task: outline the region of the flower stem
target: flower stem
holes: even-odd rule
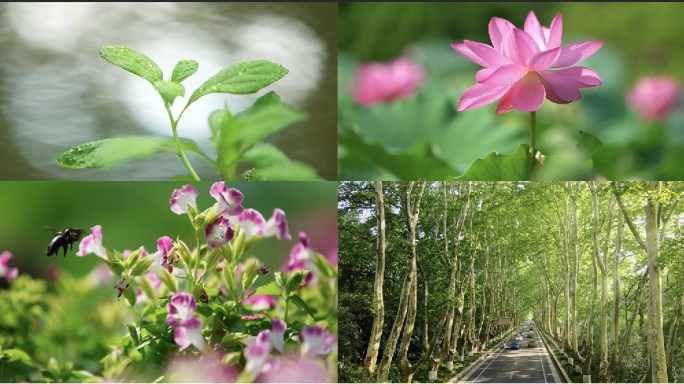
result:
[[[536,149],[535,151],[536,126],[536,111],[530,111],[530,142],[529,146],[530,146],[529,150],[527,175],[526,179],[531,179],[532,168],[533,168]]]
[[[174,120],[169,105],[165,103],[165,107],[168,115],[171,122],[173,136],[175,141],[178,148],[178,154],[184,164],[191,175],[195,181],[200,181],[199,177],[190,163],[182,148],[180,140],[177,133],[177,127],[182,111],[177,120]]]
[[[533,112],[530,112],[531,119],[530,128],[530,146],[533,150],[535,148],[535,144],[536,126],[536,111],[531,111]]]

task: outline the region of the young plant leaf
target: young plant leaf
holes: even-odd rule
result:
[[[127,47],[115,45],[116,46],[105,46],[100,49],[100,54],[103,59],[123,69],[141,77],[153,84],[158,81],[163,81],[163,72],[156,63],[146,56]]]
[[[130,161],[153,156],[163,151],[174,152],[178,149],[175,142],[172,138],[154,137],[143,137],[129,136],[124,137],[105,139],[83,144],[66,151],[56,159],[57,163],[65,168],[77,169],[94,168],[109,168]],[[202,153],[195,143],[189,140],[184,139],[180,141],[184,150]]]
[[[179,83],[186,79],[198,71],[198,62],[194,60],[183,60],[178,62],[174,68],[171,77],[171,81],[174,82]]]
[[[170,82],[158,81],[153,84],[158,93],[159,93],[167,104],[172,105],[176,97],[184,96],[185,92],[185,88],[183,85],[176,82]]]
[[[208,80],[193,93],[188,102],[188,105],[205,95],[213,93],[249,94],[254,93],[282,78],[288,73],[288,70],[277,64],[264,60],[254,60],[237,63],[222,70]]]

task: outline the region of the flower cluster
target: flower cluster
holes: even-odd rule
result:
[[[215,374],[225,380],[238,376],[241,381],[269,381],[282,374],[293,378],[302,373],[296,366],[304,364],[310,372],[316,372],[316,381],[335,381],[332,366],[336,365],[337,337],[322,325],[337,319],[335,313],[322,324],[307,303],[307,295],[321,295],[317,287],[305,292],[307,287],[327,278],[328,283],[337,277],[323,256],[314,251],[306,234],[300,233],[298,243],[293,246],[289,260],[271,283],[262,282],[272,269],[254,257],[245,257],[245,251],[260,241],[271,237],[285,241],[292,240],[284,211],[276,207],[267,221],[258,210],[243,207],[244,195],[237,189],[227,187],[223,181],[211,185],[210,194],[217,202],[202,212],[197,206],[198,190],[190,184],[173,191],[169,204],[173,213],[188,216],[197,236],[198,245],[191,247],[181,240],[166,236],[157,238],[157,251],[151,254],[143,246],[120,253],[104,248],[101,225],[92,226],[90,234],[81,241],[78,256],[93,254],[104,259],[110,271],[118,297],[123,296],[135,314],[135,325],[131,327],[131,350],[138,350],[143,344],[140,338],[150,326],[143,327],[143,320],[153,323],[162,317],[153,314],[164,313],[164,323],[159,325],[168,328],[169,342],[181,352],[193,347],[202,355],[241,353],[245,360],[217,360]],[[287,321],[298,315],[296,329],[288,328]],[[336,285],[332,292],[329,284],[323,290],[327,289],[332,299],[336,293]],[[240,333],[240,329],[250,329],[249,333]],[[236,321],[253,325],[236,325]]]
[[[452,48],[467,59],[483,67],[476,75],[477,83],[465,91],[456,107],[458,111],[476,108],[500,99],[496,109],[496,114],[504,114],[515,108],[520,111],[529,112],[538,110],[545,99],[558,104],[565,104],[582,99],[579,89],[598,86],[603,82],[598,74],[589,68],[574,65],[594,54],[604,44],[598,41],[580,42],[561,46],[562,28],[562,16],[559,12],[548,28],[541,25],[534,13],[530,11],[521,30],[505,19],[494,17],[489,24],[489,34],[492,45],[466,40],[462,43],[452,44]]]

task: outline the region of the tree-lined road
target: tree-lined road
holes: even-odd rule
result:
[[[563,383],[564,381],[557,372],[540,337],[535,332],[532,338],[525,337],[519,350],[510,349],[512,339],[505,343],[508,347],[490,355],[482,361],[480,365],[461,380],[460,383]],[[527,347],[529,340],[536,340],[537,347]]]

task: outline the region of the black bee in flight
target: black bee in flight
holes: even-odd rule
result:
[[[59,249],[62,248],[64,257],[65,257],[67,252],[67,248],[73,249],[73,243],[77,241],[80,237],[83,230],[78,228],[68,228],[63,231],[53,230],[56,235],[48,245],[46,251],[46,256],[50,257],[49,256],[58,254]]]

